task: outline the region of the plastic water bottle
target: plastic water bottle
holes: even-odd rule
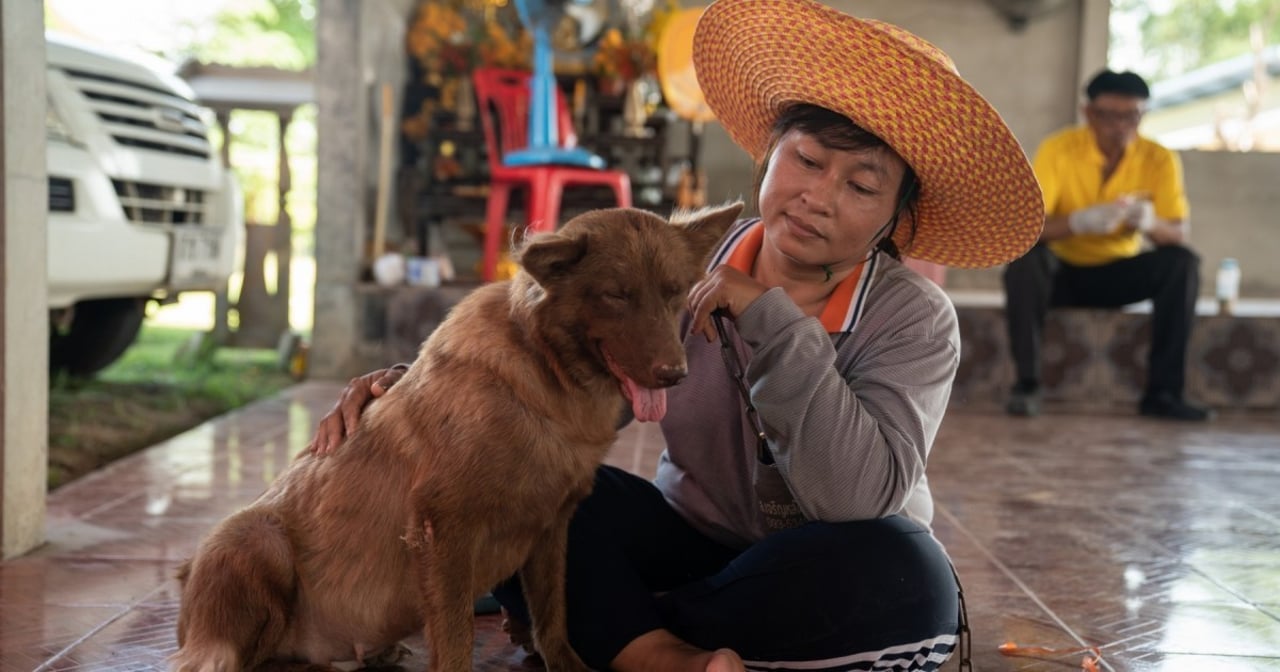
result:
[[[1220,314],[1232,314],[1239,295],[1239,288],[1241,276],[1240,268],[1237,259],[1228,257],[1221,260],[1216,277],[1216,295]]]

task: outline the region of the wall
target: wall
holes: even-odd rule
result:
[[[1280,298],[1280,264],[1275,259],[1280,247],[1280,190],[1276,187],[1280,174],[1280,153],[1247,153],[1182,151],[1190,210],[1191,244],[1202,258],[1202,294],[1209,295],[1213,290],[1212,275],[1221,258],[1229,256],[1239,259],[1242,270],[1241,295],[1251,298]]]
[[[1277,187],[1277,178],[1280,174],[1280,153],[1242,153],[1189,151],[1179,152],[1182,159],[1191,215],[1190,246],[1200,254],[1202,274],[1201,296],[1210,296],[1213,291],[1213,274],[1221,258],[1231,256],[1239,259],[1242,270],[1241,295],[1246,298],[1280,299],[1280,265],[1275,260],[1275,252],[1280,249],[1280,191]],[[949,287],[959,289],[1001,290],[1000,269],[966,270],[949,269],[947,281]]]

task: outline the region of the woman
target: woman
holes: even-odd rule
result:
[[[662,429],[668,445],[654,483],[617,469],[601,468],[594,492],[580,505],[570,529],[567,590],[570,641],[588,666],[620,670],[867,669],[935,669],[952,653],[960,628],[959,588],[948,558],[929,530],[933,507],[924,471],[960,358],[955,311],[940,288],[900,264],[898,249],[922,259],[955,266],[993,266],[1018,257],[1036,241],[1044,218],[1041,196],[1023,151],[995,111],[957,75],[946,56],[923,40],[888,24],[856,19],[809,0],[721,0],[708,7],[695,32],[694,63],[708,103],[726,130],[758,163],[755,194],[760,218],[739,222],[723,240],[705,279],[690,292],[689,377],[672,390]],[[322,424],[313,449],[329,451],[355,423],[361,406],[399,378],[390,369],[354,380]],[[515,581],[494,591],[516,623],[527,620]]]

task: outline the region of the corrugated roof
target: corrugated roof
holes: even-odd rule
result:
[[[238,67],[219,64],[206,64],[192,61],[182,65],[177,74],[187,81],[201,104],[214,108],[231,109],[288,110],[316,100],[313,71],[292,71],[266,67]]]
[[[1238,87],[1253,76],[1254,54],[1250,53],[1208,65],[1176,77],[1154,83],[1151,87],[1151,96],[1148,109],[1154,110],[1177,105]],[[1272,76],[1280,76],[1280,45],[1270,45],[1262,51],[1267,73]]]

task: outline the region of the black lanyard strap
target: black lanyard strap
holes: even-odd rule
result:
[[[750,392],[745,379],[745,371],[723,322],[726,315],[722,308],[712,312],[711,317],[717,331],[721,346],[722,357],[731,377],[735,382],[745,407],[747,417],[757,435],[757,459],[763,464],[770,465],[775,462],[768,448],[767,438],[757,412],[751,401]]]

